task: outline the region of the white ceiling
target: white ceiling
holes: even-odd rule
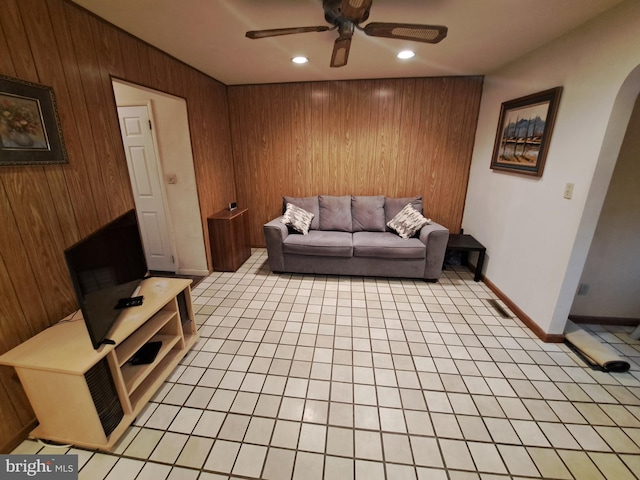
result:
[[[447,38],[435,45],[391,39],[369,37],[358,31],[354,34],[348,64],[340,68],[329,68],[333,44],[338,35],[336,31],[300,34],[253,40],[244,37],[246,31],[272,28],[326,25],[321,0],[72,0],[77,4],[227,85],[374,78],[419,77],[486,74],[533,50],[594,17],[623,0],[374,0],[369,21],[446,25],[449,30]],[[396,52],[408,48],[416,51],[416,57],[408,61],[396,59]],[[289,60],[296,55],[307,56],[311,61],[305,65],[295,65]]]

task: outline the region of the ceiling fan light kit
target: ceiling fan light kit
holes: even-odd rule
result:
[[[380,22],[372,22],[363,27],[359,25],[368,19],[373,0],[323,0],[324,18],[333,27],[320,26],[281,28],[246,32],[246,38],[255,39],[284,35],[334,30],[338,30],[338,37],[335,41],[330,63],[330,67],[341,67],[347,64],[352,37],[356,29],[363,32],[369,36],[400,39],[434,44],[439,42],[445,38],[448,32],[447,27],[436,25],[408,24]]]

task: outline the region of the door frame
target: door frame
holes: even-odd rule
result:
[[[140,105],[150,102],[153,106],[152,110],[153,138],[162,163],[165,203],[169,208],[167,214],[170,220],[175,244],[174,256],[179,274],[191,276],[207,276],[211,271],[207,261],[205,226],[202,220],[200,199],[197,187],[194,157],[192,146],[188,104],[185,98],[111,76],[115,106]],[[168,184],[166,174],[177,174],[177,184],[173,185]],[[113,112],[118,122],[117,111]]]

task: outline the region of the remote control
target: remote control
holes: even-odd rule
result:
[[[142,296],[134,296],[136,297],[125,298],[119,299],[118,302],[114,308],[117,309],[122,309],[142,305],[144,297]]]

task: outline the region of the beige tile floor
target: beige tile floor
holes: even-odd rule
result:
[[[476,283],[464,266],[446,270],[440,283],[377,278],[275,275],[268,270],[265,250],[259,248],[237,273],[213,273],[192,290],[201,339],[110,454],[49,446],[27,439],[13,453],[67,453],[79,455],[80,478],[90,480],[172,480],[244,478],[285,479],[368,479],[491,480],[523,478],[576,479],[631,479],[640,477],[640,342],[628,338],[631,327],[589,327],[593,332],[632,362],[631,372],[611,374],[588,369],[564,344],[544,344],[516,318],[502,318],[486,300],[495,297],[483,283]]]

